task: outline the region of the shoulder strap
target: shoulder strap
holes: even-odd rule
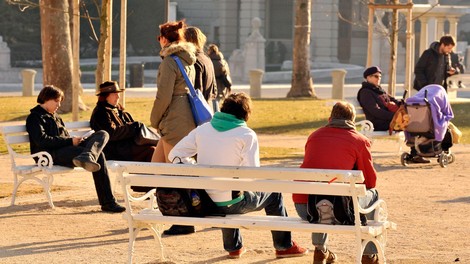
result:
[[[173,54],[171,55],[170,55],[176,62],[183,76],[191,94],[193,97],[196,96],[196,93],[194,88],[186,73],[182,64],[178,56],[177,56]]]

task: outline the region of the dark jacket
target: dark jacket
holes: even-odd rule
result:
[[[209,56],[211,60],[214,67],[215,76],[217,81],[217,83],[218,95],[223,97],[227,92],[226,90],[227,88],[229,93],[231,89],[231,83],[230,72],[228,64],[224,58],[222,53],[216,54],[217,53],[213,53],[209,55]]]
[[[92,113],[90,120],[90,127],[96,131],[105,129],[109,134],[109,140],[104,150],[104,152],[108,160],[146,161],[151,161],[152,153],[153,155],[154,146],[142,146],[134,144],[134,139],[139,130],[141,123],[135,121],[129,113],[123,110],[119,104],[117,107],[109,104],[106,102],[98,102]]]
[[[216,97],[217,93],[217,89],[214,72],[214,68],[212,63],[210,59],[207,55],[202,52],[198,51],[196,54],[196,63],[194,64],[196,72],[194,88],[202,91],[205,99],[209,102],[209,100]]]
[[[433,42],[430,46],[430,48],[423,52],[418,61],[416,65],[414,70],[415,76],[414,84],[413,85],[414,89],[419,90],[425,86],[431,84],[437,84],[441,85],[445,87],[445,80],[447,77],[447,63],[444,54],[439,54],[439,49],[440,45],[439,42]]]
[[[374,126],[374,131],[385,131],[389,129],[389,125],[393,117],[394,113],[388,110],[386,106],[387,102],[393,102],[398,105],[401,103],[393,97],[387,94],[387,92],[381,88],[367,82],[363,82],[361,87],[357,95],[357,99],[363,109],[366,119],[372,122]]]
[[[32,154],[42,151],[46,151],[51,154],[54,159],[55,155],[55,150],[68,146],[73,146],[73,141],[65,126],[63,121],[59,115],[49,113],[39,105],[38,105],[30,110],[30,114],[26,120],[26,126],[30,142],[30,150]]]

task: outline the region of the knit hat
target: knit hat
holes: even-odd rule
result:
[[[372,66],[368,68],[364,71],[363,76],[364,78],[368,78],[366,77],[369,76],[378,72],[381,73],[382,73],[380,68],[377,66]]]

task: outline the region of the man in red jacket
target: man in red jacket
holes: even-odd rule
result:
[[[366,137],[356,131],[355,124],[356,111],[353,105],[346,102],[337,102],[333,107],[328,124],[324,127],[318,129],[312,133],[309,137],[305,147],[305,155],[301,168],[340,169],[349,170],[353,169],[362,170],[364,175],[367,192],[366,196],[359,199],[359,203],[363,209],[372,205],[378,198],[378,194],[375,189],[376,181],[376,172],[373,166],[371,154],[371,143]],[[314,264],[319,263],[334,263],[337,259],[335,254],[326,248],[328,239],[327,234],[319,233],[312,233],[312,243],[315,247],[314,258]],[[307,203],[308,195],[304,194],[293,194],[293,199],[297,212],[302,219],[307,220]],[[362,263],[378,263],[377,250],[374,244],[370,243],[366,246],[362,260]],[[366,216],[371,220],[374,216],[371,214]]]

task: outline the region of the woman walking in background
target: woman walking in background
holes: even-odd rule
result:
[[[231,88],[232,84],[229,67],[227,62],[224,58],[223,54],[219,50],[218,46],[214,44],[210,44],[208,48],[208,55],[212,61],[214,69],[217,85],[217,98],[221,99],[226,97],[227,95],[231,93]]]
[[[195,67],[196,73],[194,85],[194,88],[199,90],[203,93],[204,97],[209,104],[211,100],[215,98],[217,94],[217,89],[216,85],[214,69],[213,64],[211,60],[204,52],[204,47],[207,39],[203,32],[197,27],[190,26],[186,29],[185,34],[186,41],[193,43],[196,47],[196,60]]]

